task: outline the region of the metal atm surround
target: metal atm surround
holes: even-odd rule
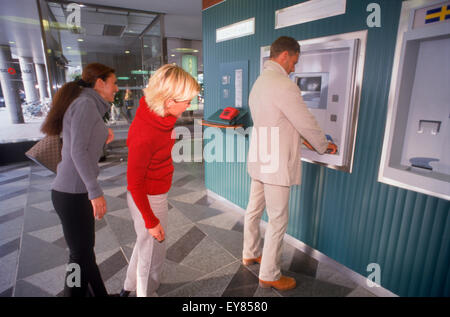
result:
[[[435,1],[413,0],[403,2],[398,31],[397,42],[394,60],[391,84],[388,103],[388,109],[385,133],[378,177],[378,181],[391,185],[444,199],[450,200],[450,183],[447,178],[437,177],[425,169],[420,170],[400,164],[402,157],[407,136],[408,122],[414,83],[416,79],[415,68],[413,73],[410,66],[418,61],[418,52],[420,43],[425,41],[450,38],[449,23],[442,22],[419,27],[416,18],[419,14],[419,11],[432,6],[446,3],[446,1]],[[422,129],[427,129],[429,133],[446,133],[442,129],[440,122],[432,121],[428,118],[424,118],[417,123],[418,134]],[[442,121],[450,118],[437,118]],[[426,126],[432,124],[432,129]],[[398,149],[401,142],[401,151]],[[406,113],[409,114],[405,121]]]
[[[315,160],[303,156],[307,151],[302,149],[302,161],[321,165],[325,167],[350,173],[352,172],[354,156],[360,99],[360,95],[363,78],[367,36],[368,30],[353,32],[299,41],[300,47],[307,47],[322,46],[326,49],[329,49],[342,46],[342,42],[353,43],[349,49],[353,50],[352,57],[349,61],[351,64],[351,70],[349,73],[349,90],[347,104],[350,108],[347,119],[342,129],[345,129],[346,140],[344,140],[346,150],[342,157],[343,163],[338,165],[332,161],[333,155],[326,154],[322,155],[317,155]],[[269,59],[270,51],[270,46],[261,47],[260,68],[262,73],[264,62]],[[295,74],[291,74],[292,81],[295,80]]]

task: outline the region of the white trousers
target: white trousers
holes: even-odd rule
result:
[[[245,216],[244,230],[243,259],[249,259],[256,258],[262,255],[259,278],[265,281],[275,281],[281,278],[281,258],[283,238],[287,228],[289,215],[289,203],[290,187],[266,184],[252,178],[249,201]],[[267,213],[269,220],[266,230],[263,249],[261,255],[261,245],[260,222],[265,207],[267,207]]]
[[[127,198],[128,206],[133,220],[137,238],[129,264],[127,271],[126,279],[124,285],[124,289],[128,291],[136,291],[137,297],[146,297],[156,291],[160,284],[160,279],[166,254],[166,245],[165,241],[159,242],[150,234],[145,226],[144,220],[133,199],[128,191]],[[160,195],[148,195],[150,205],[155,215],[159,220],[166,233],[167,229],[168,206],[167,193]]]

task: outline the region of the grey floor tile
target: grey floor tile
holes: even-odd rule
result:
[[[117,273],[128,266],[128,263],[125,258],[122,252],[120,250],[116,252],[111,256],[100,264],[99,267],[101,274],[103,280],[105,281],[109,279],[115,275]]]
[[[18,271],[18,279],[22,279],[34,274],[54,268],[68,262],[68,251],[34,237],[28,234],[24,234],[22,240],[21,252],[20,253]]]
[[[209,196],[206,195],[204,196],[199,200],[194,203],[197,204],[205,206],[208,206],[212,204],[213,202],[214,204],[215,199],[214,199]]]
[[[27,194],[23,194],[6,200],[0,201],[0,216],[2,216],[11,212],[12,211],[23,208],[25,207],[27,199]]]
[[[19,250],[14,251],[0,258],[0,293],[8,289],[15,284],[15,279],[17,271],[17,266],[19,253]]]
[[[27,193],[28,189],[27,188],[23,188],[19,190],[15,190],[9,193],[0,195],[0,200],[5,200],[19,196]]]
[[[193,268],[188,267],[184,265],[176,263],[166,259],[163,270],[161,278],[161,284],[156,293],[160,296],[176,296],[176,293],[171,295],[172,291],[179,289],[205,275],[204,273]]]
[[[16,239],[0,245],[0,258],[1,258],[7,255],[16,251],[18,251],[20,244],[20,238],[16,238]]]
[[[244,229],[244,225],[242,221],[238,221],[231,229],[232,231],[236,231],[241,233],[243,234]]]
[[[288,272],[282,271],[282,274],[296,279],[297,284],[296,288],[291,290],[285,291],[277,291],[284,297],[344,297],[348,295],[352,290],[352,289],[342,286],[318,280],[309,276],[293,272]]]
[[[334,268],[328,265],[323,263],[319,263],[316,275],[316,279],[343,286],[353,289],[357,287],[357,283],[356,283],[342,273],[341,273]]]
[[[19,209],[14,211],[12,211],[2,216],[0,216],[0,224],[16,219],[20,217],[23,217],[24,213],[24,209],[22,208]]]
[[[186,189],[179,187],[174,187],[172,186],[168,193],[168,195],[169,201],[171,197],[174,197],[182,195],[191,193],[193,191],[191,190]]]
[[[64,238],[63,230],[61,224],[57,225],[39,230],[33,231],[28,232],[28,235],[32,236],[46,242],[59,246],[58,241]]]
[[[198,190],[196,191],[192,191],[185,194],[174,196],[175,195],[171,195],[170,199],[189,204],[194,205],[194,203],[200,199],[201,198],[205,196],[206,192],[205,190]]]
[[[195,178],[195,177],[191,175],[187,175],[183,177],[182,177],[172,184],[172,186],[178,187],[182,187],[188,183],[196,179]]]
[[[36,231],[47,228],[53,227],[62,223],[56,213],[51,213],[29,206],[25,208],[24,231],[26,233]]]
[[[238,270],[233,277],[226,289],[222,295],[224,297],[253,297],[258,287],[259,280],[253,273],[248,270],[245,266],[241,265]]]
[[[128,208],[128,205],[126,199],[105,195],[103,196],[105,197],[107,204],[107,208],[108,212],[111,211],[119,210],[123,209]]]
[[[105,227],[95,233],[95,247],[94,249],[95,253],[101,253],[113,250],[118,250],[120,247],[117,236],[114,233],[110,227],[106,226]]]
[[[347,295],[347,297],[378,297],[366,289],[360,286],[356,288],[353,291]]]
[[[236,258],[234,257],[217,243],[209,237],[205,237],[184,259],[181,263],[184,265],[194,268],[207,274],[215,271],[236,261]]]
[[[264,297],[282,297],[279,293],[275,291],[271,288],[264,288],[258,287],[253,296],[257,298]]]
[[[220,296],[226,288],[241,265],[237,262],[233,262],[233,263],[217,271],[207,275],[203,276],[198,279],[193,278],[190,283],[187,283],[181,287],[178,288],[173,291],[163,295],[163,296],[174,297],[199,297]],[[159,289],[158,292],[159,295]]]
[[[24,220],[23,217],[19,217],[12,220],[0,224],[0,241],[2,241],[12,239],[19,237],[22,233]]]
[[[239,232],[227,230],[203,224],[197,224],[198,227],[211,238],[213,239],[229,252],[236,258],[239,259],[242,257],[243,235]]]
[[[105,217],[106,222],[112,231],[112,232],[117,238],[119,245],[124,246],[132,242],[136,242],[136,234],[134,228],[133,222],[125,219],[107,214]]]
[[[51,201],[51,192],[49,191],[38,191],[40,192],[35,192],[29,193],[27,201],[27,206],[31,206],[34,204]]]
[[[55,296],[63,291],[65,281],[67,264],[64,264],[59,266],[45,271],[39,272],[33,275],[27,277],[22,280],[26,282],[53,296]]]
[[[240,219],[237,215],[229,213],[221,213],[221,214],[201,220],[197,223],[213,226],[227,230],[230,230],[236,226]]]
[[[181,263],[190,252],[204,239],[206,235],[200,230],[197,227],[193,226],[187,233],[171,246],[167,250],[167,259],[172,261],[176,263]]]
[[[18,182],[22,180],[27,180],[29,179],[29,175],[28,174],[24,174],[16,177],[8,178],[4,178],[0,179],[0,186],[7,184],[10,184]],[[2,187],[0,187],[0,188],[4,188]]]
[[[172,231],[176,230],[181,227],[188,225],[188,224],[192,224],[192,221],[186,217],[176,208],[171,208],[170,210],[169,208],[168,219],[168,227],[167,229],[169,236]]]
[[[1,292],[0,293],[0,297],[12,297],[13,293],[13,287],[11,287]]]
[[[298,250],[295,250],[289,269],[289,271],[299,273],[313,277],[315,278],[318,265],[318,261],[317,260]]]
[[[53,297],[53,295],[32,284],[22,280],[19,280],[16,285],[15,288],[14,293],[14,297]]]
[[[171,205],[179,210],[185,216],[194,222],[200,221],[204,219],[218,215],[222,213],[220,210],[215,209],[204,206],[198,205],[194,205],[181,202],[173,200],[169,198],[169,201]]]
[[[191,181],[187,183],[183,186],[183,188],[192,190],[197,191],[202,190],[200,191],[205,191],[206,189],[204,182],[204,179],[203,179],[196,178]]]

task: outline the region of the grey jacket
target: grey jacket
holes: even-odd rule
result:
[[[79,97],[74,100],[68,108],[64,116],[63,121],[62,137],[63,141],[62,154],[62,160],[57,167],[57,174],[52,186],[54,190],[67,193],[88,193],[89,200],[102,196],[103,192],[99,185],[97,179],[99,172],[98,162],[103,152],[103,148],[108,136],[108,130],[102,118],[109,109],[109,105],[93,88],[84,88]]]

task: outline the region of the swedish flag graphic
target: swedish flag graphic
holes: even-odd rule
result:
[[[427,24],[446,20],[450,20],[450,5],[445,5],[440,7],[429,10],[426,12],[426,16],[425,23]]]

